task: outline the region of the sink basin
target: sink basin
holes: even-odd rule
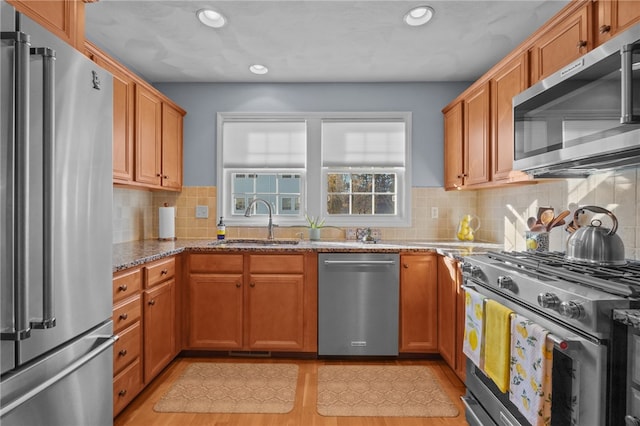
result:
[[[241,244],[250,245],[294,245],[299,244],[300,240],[296,239],[272,239],[274,240],[266,239],[226,239],[212,242],[211,245],[237,245]]]

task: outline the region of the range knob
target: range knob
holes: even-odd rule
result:
[[[471,278],[475,278],[479,277],[481,272],[480,268],[471,264],[467,262],[463,262],[462,265],[462,270],[463,274],[469,275]]]
[[[537,298],[538,302],[539,305],[544,308],[549,308],[553,309],[557,307],[560,303],[559,299],[555,294],[551,293],[540,293]]]
[[[566,301],[560,303],[559,308],[559,313],[563,316],[573,319],[579,319],[583,317],[585,313],[583,307],[578,303],[574,301]]]
[[[513,289],[514,285],[513,279],[509,276],[499,276],[497,279],[497,284],[499,288],[504,289],[510,290]]]

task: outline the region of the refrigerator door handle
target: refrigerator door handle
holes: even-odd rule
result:
[[[43,118],[42,122],[43,130],[43,241],[43,300],[42,319],[38,321],[31,321],[31,327],[35,329],[46,329],[55,327],[56,323],[53,304],[54,296],[54,288],[53,277],[55,276],[53,256],[55,252],[53,242],[54,221],[53,214],[54,210],[55,170],[55,57],[55,50],[46,47],[30,48],[31,55],[42,56],[43,70]]]
[[[9,213],[9,221],[13,226],[11,239],[14,250],[9,252],[9,263],[12,269],[13,283],[12,305],[13,323],[8,327],[3,326],[4,331],[0,334],[0,339],[19,341],[29,338],[31,333],[28,310],[28,293],[29,269],[27,261],[29,254],[28,238],[29,162],[28,148],[29,134],[29,88],[30,70],[29,66],[30,42],[30,37],[21,31],[14,32],[2,32],[0,37],[4,40],[12,40],[14,44],[14,115],[15,119],[14,138],[9,143],[13,144],[10,152],[13,158],[8,160],[9,167],[13,167],[12,174],[14,178],[7,191],[9,205],[13,204],[13,208]]]
[[[3,417],[18,407],[76,371],[96,357],[112,347],[119,337],[114,335],[112,336],[96,336],[96,343],[100,344],[89,352],[70,364],[53,376],[42,382],[14,400],[4,405],[0,409],[0,417]]]

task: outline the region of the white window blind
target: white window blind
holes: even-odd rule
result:
[[[306,163],[306,125],[305,121],[293,122],[280,121],[276,122],[254,121],[226,121],[223,126],[223,167],[228,168],[236,167],[247,168],[255,167],[264,168],[304,168]]]
[[[322,121],[322,163],[323,167],[405,167],[405,123],[397,121],[380,122],[360,121],[326,121]]]

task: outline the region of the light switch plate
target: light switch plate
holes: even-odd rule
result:
[[[433,219],[437,219],[439,216],[439,212],[438,207],[432,207],[431,210],[431,218]]]
[[[208,206],[205,206],[199,205],[197,206],[196,207],[196,212],[195,214],[196,218],[207,218],[209,217]]]

